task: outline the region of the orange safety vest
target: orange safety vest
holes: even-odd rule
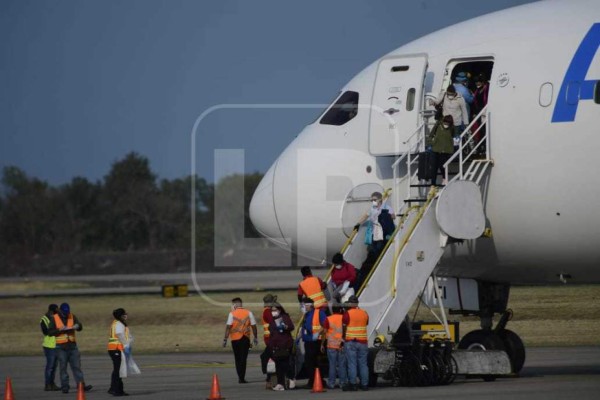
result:
[[[270,311],[271,307],[264,307],[263,312],[262,319],[263,329],[263,333],[264,339],[269,339],[270,337],[269,324],[264,318],[264,312],[268,310]]]
[[[311,276],[305,278],[300,284],[301,288],[306,295],[314,301],[314,308],[317,309],[324,307],[327,303],[325,296],[321,288],[321,285],[318,278]]]
[[[119,322],[120,321],[114,320],[111,325],[109,334],[108,349],[109,350],[118,350],[123,351],[124,347],[123,343],[121,343],[116,335],[115,331],[117,322]],[[125,336],[126,340],[129,340],[129,329],[126,325],[125,328]]]
[[[349,322],[346,328],[346,340],[355,340],[363,342],[367,342],[368,338],[367,334],[368,318],[368,314],[363,310],[358,308],[354,308],[347,311],[349,318]]]
[[[56,343],[57,345],[61,344],[65,344],[69,342],[76,343],[75,330],[71,330],[66,332],[60,332],[56,337]],[[62,320],[58,314],[54,314],[54,319],[56,328],[60,331],[65,326]],[[73,314],[69,313],[66,326],[69,328],[72,328],[74,324],[74,319]]]
[[[332,349],[340,349],[342,340],[342,332],[343,334],[342,325],[342,320],[343,316],[340,314],[335,314],[328,317],[329,328],[326,333],[327,343],[327,348]]]
[[[247,310],[242,308],[238,308],[232,311],[233,318],[233,322],[229,332],[231,341],[238,340],[245,336],[250,338],[251,332],[251,325],[249,316],[250,312]]]

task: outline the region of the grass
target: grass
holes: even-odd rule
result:
[[[65,282],[43,281],[23,281],[21,282],[0,282],[0,292],[11,293],[34,290],[41,290],[70,289],[87,288],[91,286],[89,284],[73,282]]]
[[[72,310],[80,319],[85,329],[78,334],[78,344],[83,353],[105,353],[112,310],[121,306],[128,311],[131,331],[135,337],[135,353],[150,353],[223,351],[221,346],[230,299],[239,295],[258,319],[259,334],[263,334],[260,322],[264,292],[246,292],[242,293],[222,293],[210,294],[210,299],[222,304],[215,305],[200,296],[165,299],[157,295],[105,296],[79,296],[68,299],[56,298],[24,298],[0,300],[0,335],[3,339],[0,343],[0,355],[39,355],[42,338],[39,326],[39,319],[50,303],[69,302]],[[527,346],[555,346],[600,345],[600,286],[566,286],[550,287],[512,287],[509,305],[516,313],[507,327],[520,335]],[[299,316],[295,291],[274,292],[296,322]],[[478,318],[450,316],[455,320],[460,320],[460,333],[464,334],[479,327]],[[417,319],[431,320],[430,316],[421,306]]]

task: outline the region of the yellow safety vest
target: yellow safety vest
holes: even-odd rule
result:
[[[116,329],[117,320],[114,320],[111,325],[109,335],[108,346],[108,350],[118,350],[123,351],[124,347],[123,343],[121,343],[116,335],[115,331]],[[129,340],[129,329],[126,325],[125,328],[125,337],[128,342]]]
[[[54,336],[49,335],[45,335],[43,341],[43,347],[52,349],[56,347],[56,337]],[[48,328],[50,323],[50,319],[45,315],[43,317],[42,315],[40,322],[42,322],[45,324],[46,328]]]

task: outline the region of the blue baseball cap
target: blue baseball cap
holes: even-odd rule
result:
[[[455,81],[458,82],[466,82],[468,79],[467,74],[464,72],[459,72],[455,78]]]
[[[63,303],[60,305],[60,309],[63,314],[69,314],[70,312],[70,307],[68,303]]]

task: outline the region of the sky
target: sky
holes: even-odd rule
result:
[[[53,185],[65,184],[77,176],[99,181],[109,172],[111,164],[133,151],[149,158],[152,170],[161,178],[176,179],[191,174],[192,132],[196,120],[211,107],[224,104],[328,104],[351,78],[381,56],[428,33],[483,14],[530,2],[526,0],[446,0],[414,1],[386,0],[310,0],[294,1],[272,0],[119,0],[1,0],[0,5],[0,168],[11,164]],[[244,149],[246,172],[265,172],[294,137],[322,111],[317,109],[250,109],[228,108],[211,112],[198,124],[195,172],[213,182],[214,149]]]

